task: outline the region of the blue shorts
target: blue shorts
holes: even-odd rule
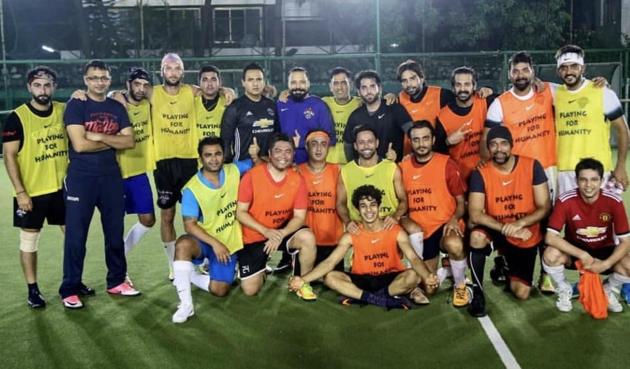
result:
[[[154,213],[154,209],[152,192],[148,176],[146,173],[124,179],[125,209],[126,214],[150,214]]]
[[[197,241],[201,250],[201,255],[197,258],[192,260],[193,264],[198,265],[203,263],[204,259],[208,258],[209,264],[209,273],[211,281],[217,281],[231,284],[234,280],[236,275],[237,255],[236,253],[232,254],[227,264],[220,262],[217,258],[211,246],[200,240],[195,238]]]

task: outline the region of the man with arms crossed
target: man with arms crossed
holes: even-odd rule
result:
[[[621,293],[626,302],[630,301],[630,231],[623,200],[613,192],[601,189],[604,172],[603,163],[591,158],[579,160],[575,170],[578,187],[561,195],[556,203],[549,221],[548,228],[545,240],[548,246],[544,254],[544,268],[556,283],[558,298],[555,306],[562,312],[572,311],[571,297],[572,289],[565,279],[564,270],[566,266],[574,268],[575,261],[581,260],[585,269],[597,273],[611,274],[604,286],[608,301],[608,311],[620,312],[624,309],[617,299],[616,294],[622,286]],[[564,238],[560,235],[563,228],[565,232]]]
[[[382,196],[380,190],[368,184],[357,188],[352,195],[352,203],[359,213],[361,219],[358,223],[358,231],[354,233],[345,233],[330,256],[311,271],[301,277],[295,277],[290,280],[290,288],[296,290],[309,283],[322,277],[328,287],[342,294],[341,304],[349,304],[355,302],[375,305],[387,308],[397,308],[410,309],[410,304],[407,299],[393,297],[409,294],[421,281],[433,288],[437,288],[437,277],[429,271],[410,246],[407,234],[397,225],[388,228],[378,214]],[[352,247],[353,253],[352,271],[348,273],[333,270],[335,265],[342,261],[345,255]],[[413,269],[406,269],[401,259],[403,255],[409,260]]]
[[[47,304],[37,285],[37,253],[41,229],[45,219],[52,225],[59,225],[63,228],[65,221],[65,206],[63,200],[62,183],[67,167],[67,139],[64,131],[63,116],[65,105],[51,100],[57,85],[57,75],[51,68],[39,66],[27,72],[27,88],[32,97],[30,101],[18,107],[8,116],[3,129],[3,156],[7,172],[13,186],[14,197],[13,202],[13,224],[20,229],[20,259],[28,290],[27,304],[33,308],[43,308]]]
[[[485,299],[483,292],[483,277],[486,257],[492,252],[491,241],[496,248],[499,244],[504,247],[508,270],[509,288],[518,299],[524,300],[528,298],[530,293],[538,246],[542,241],[540,222],[548,213],[551,207],[545,173],[539,162],[531,158],[511,154],[513,140],[509,130],[503,126],[495,126],[488,132],[487,141],[491,162],[472,173],[470,181],[469,208],[470,220],[474,227],[471,233],[470,240],[471,251],[469,257],[472,270],[473,288],[473,299],[467,311],[474,317],[486,316]]]
[[[124,227],[124,185],[116,157],[116,150],[130,149],[134,147],[134,136],[125,107],[115,100],[105,97],[111,82],[110,70],[103,61],[94,60],[85,65],[84,72],[84,81],[87,87],[87,101],[73,99],[68,102],[64,115],[64,121],[70,142],[68,173],[65,180],[66,232],[64,242],[64,254],[63,281],[59,290],[64,306],[70,309],[82,308],[83,304],[79,297],[83,286],[81,282],[86,248],[87,237],[94,209],[99,208],[104,236],[106,265],[108,269],[107,280],[107,293],[133,297],[141,293],[125,282],[126,268],[123,237]]]

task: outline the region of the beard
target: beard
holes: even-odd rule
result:
[[[463,102],[467,102],[472,96],[472,92],[470,91],[460,91],[457,95],[458,100],[462,101]]]
[[[304,99],[308,93],[308,90],[302,89],[292,89],[289,91],[292,99],[296,101],[300,101],[304,100]]]
[[[51,100],[51,96],[49,95],[41,94],[43,95],[36,95],[38,96],[32,95],[32,96],[34,100],[38,103],[43,105],[47,105],[49,104]]]
[[[164,79],[164,84],[168,86],[174,87],[179,85],[180,84],[182,79],[181,78],[173,82],[172,82],[167,78]]]
[[[525,78],[521,78],[514,81],[514,87],[519,90],[522,91],[526,90],[531,84],[531,80]]]

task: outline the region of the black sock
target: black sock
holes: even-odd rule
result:
[[[472,280],[473,284],[473,288],[483,289],[483,279],[485,266],[486,256],[485,254],[475,249],[472,249],[469,255],[469,261],[470,263]]]
[[[33,283],[27,283],[28,291],[29,293],[33,293],[39,291],[37,282]]]

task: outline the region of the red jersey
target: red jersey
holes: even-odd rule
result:
[[[277,183],[272,177],[267,164],[263,164],[255,167],[246,173],[240,182],[238,198],[238,202],[245,203],[250,203],[249,213],[254,219],[267,228],[280,229],[292,218],[294,209],[307,209],[307,190],[303,179],[294,169],[288,169],[284,178]],[[255,230],[243,225],[243,242],[247,244],[267,240],[264,236]]]
[[[622,199],[612,192],[601,190],[598,199],[592,204],[587,204],[580,196],[576,188],[561,195],[555,205],[548,224],[548,231],[559,233],[565,228],[565,239],[574,246],[586,251],[615,246],[614,236],[621,237],[630,236],[630,231],[624,205]]]

